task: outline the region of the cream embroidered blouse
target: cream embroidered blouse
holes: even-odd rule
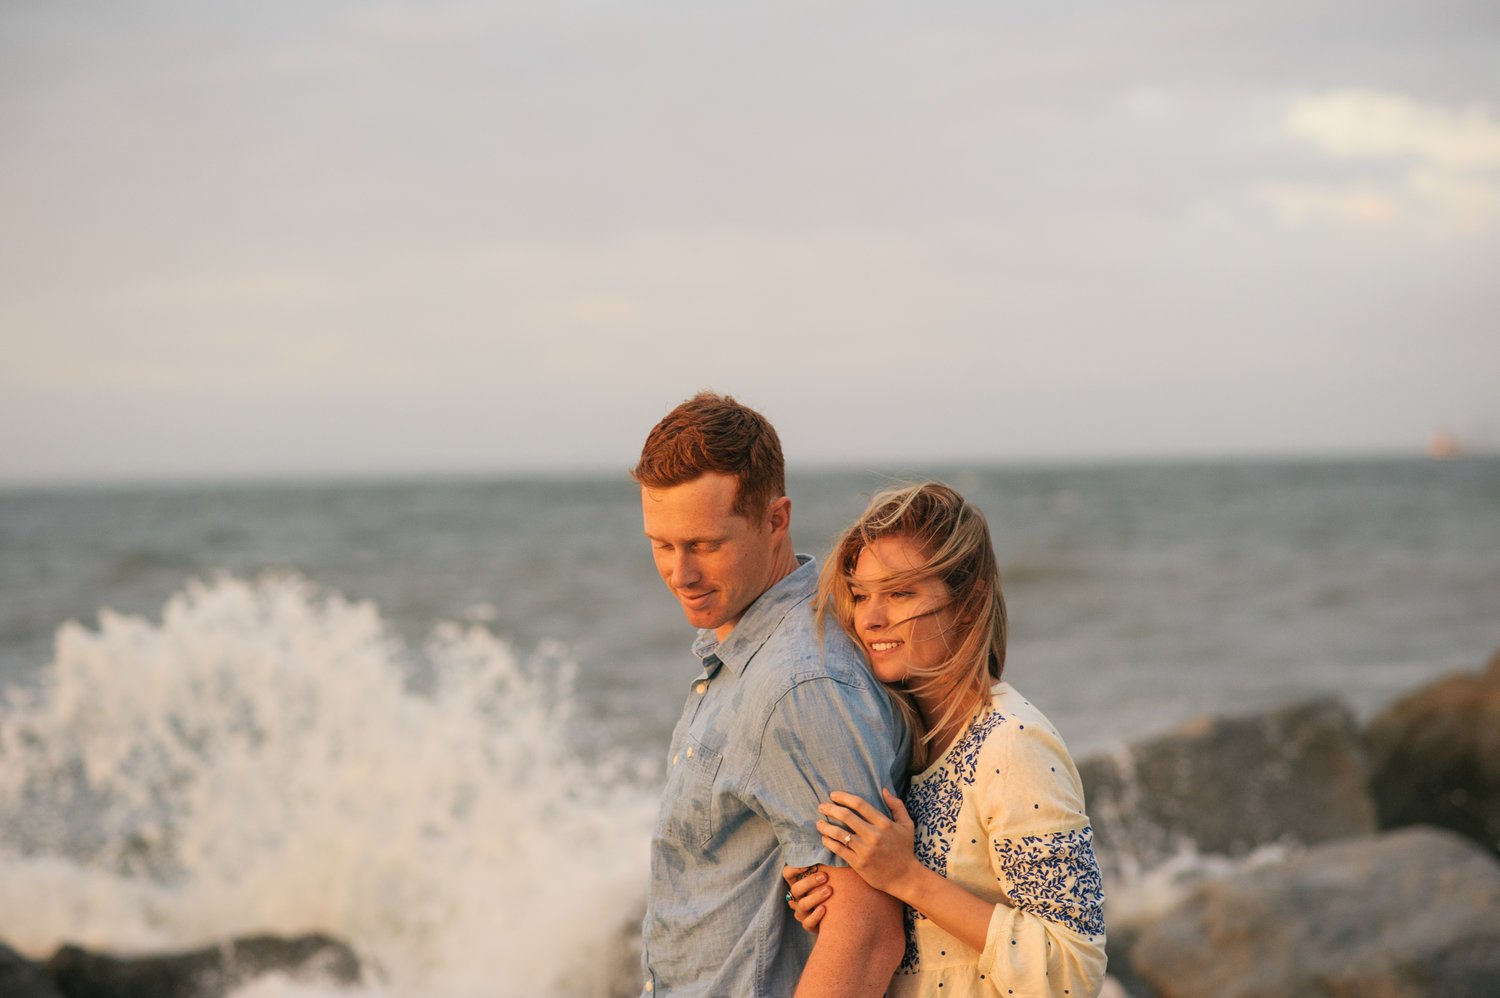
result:
[[[992,710],[978,717],[935,763],[913,779],[905,801],[916,827],[916,855],[923,864],[996,905],[982,954],[975,951],[919,913],[906,910],[907,950],[888,993],[893,998],[912,996],[1015,996],[1019,998],[1095,998],[1101,989],[1106,966],[1102,886],[1079,776],[1059,734],[1045,716],[1003,681],[992,688]]]

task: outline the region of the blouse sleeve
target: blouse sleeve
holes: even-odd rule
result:
[[[1102,880],[1092,846],[1092,831],[1084,807],[1081,781],[1064,745],[1049,724],[1028,722],[1012,715],[990,735],[977,774],[990,851],[990,865],[1010,904],[998,904],[990,921],[979,968],[1000,994],[1020,998],[1093,998],[1101,990],[1106,965]]]

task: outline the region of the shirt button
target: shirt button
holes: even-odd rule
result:
[[[674,766],[678,763],[679,759],[679,755],[674,755],[670,763]]]
[[[654,985],[652,980],[648,979],[644,983],[644,990],[647,992],[654,992]]]
[[[686,751],[686,755],[688,758],[692,758],[694,754],[694,750],[691,746]]]
[[[708,686],[708,682],[701,682],[695,685],[695,691],[701,695],[705,693]]]

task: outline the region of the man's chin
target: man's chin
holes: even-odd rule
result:
[[[687,607],[683,607],[684,616],[690,625],[699,629],[715,629],[723,623],[722,615],[712,608],[704,609],[691,609]]]

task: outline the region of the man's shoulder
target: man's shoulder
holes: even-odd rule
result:
[[[828,679],[860,689],[873,689],[877,684],[866,665],[862,654],[842,628],[835,625],[819,626],[809,599],[793,607],[763,644],[756,657],[760,667],[750,671],[768,685],[784,688],[810,681]]]

